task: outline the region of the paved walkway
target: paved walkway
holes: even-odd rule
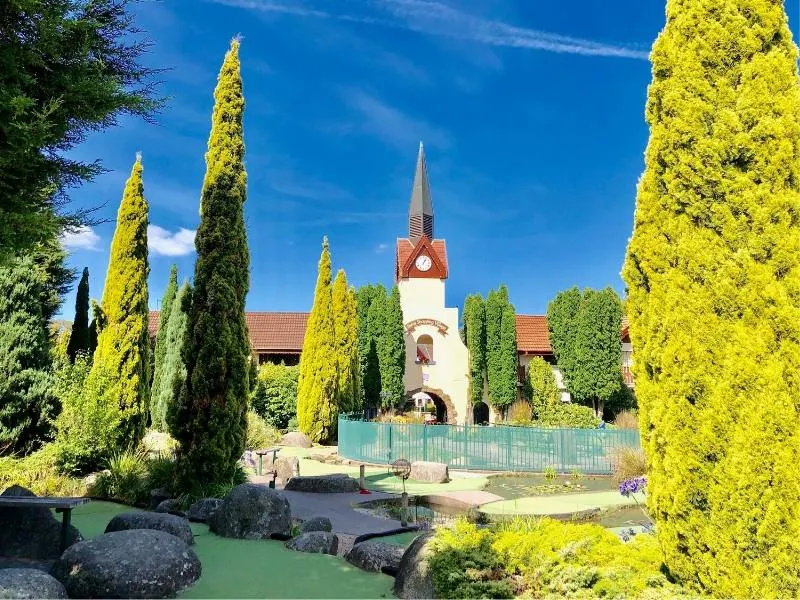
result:
[[[370,494],[348,493],[313,493],[290,491],[283,490],[283,493],[290,503],[292,516],[305,520],[315,516],[324,516],[331,520],[333,532],[358,536],[363,534],[384,532],[399,528],[401,523],[396,520],[380,518],[355,511],[352,505],[357,503],[396,497],[394,495],[376,492]]]

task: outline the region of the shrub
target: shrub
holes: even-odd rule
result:
[[[278,365],[267,363],[259,367],[256,386],[251,403],[252,409],[274,427],[278,429],[284,429],[288,427],[291,420],[296,418],[297,391],[299,368],[295,366]]]
[[[546,408],[535,423],[536,426],[545,427],[555,427],[589,429],[596,428],[600,420],[595,416],[595,412],[591,408],[571,403],[557,402],[546,407]]]
[[[146,500],[150,489],[146,486],[148,473],[145,455],[140,451],[124,451],[112,456],[108,464],[108,472],[100,475],[92,489],[92,494],[101,497],[118,500],[130,505],[138,504]]]
[[[453,529],[439,528],[433,538],[430,567],[436,597],[453,598],[569,597],[576,598],[607,597],[668,597],[680,594],[682,590],[669,582],[662,572],[661,554],[656,538],[651,535],[638,535],[629,543],[623,543],[616,535],[597,525],[568,524],[550,519],[518,519],[481,529],[465,521],[459,521]]]
[[[611,451],[611,462],[614,482],[618,484],[626,480],[645,475],[647,471],[646,457],[643,449],[625,446],[621,446]]]
[[[256,450],[266,448],[280,441],[280,436],[277,430],[271,426],[255,412],[251,410],[247,414],[246,442],[245,446],[247,450]]]
[[[59,474],[54,466],[55,458],[55,448],[54,444],[48,444],[38,451],[22,459],[8,457],[0,458],[0,491],[15,484],[25,487],[40,496],[68,496],[79,497],[84,495],[87,491],[87,486],[83,480]]]
[[[639,430],[638,413],[634,410],[625,410],[616,415],[613,424],[620,429],[626,429]]]
[[[509,422],[519,424],[530,422],[533,416],[531,406],[526,400],[517,400],[512,404],[508,410],[507,419]]]

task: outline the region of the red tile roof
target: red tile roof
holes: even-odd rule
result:
[[[398,268],[402,268],[415,248],[414,244],[407,238],[398,238],[396,251]],[[446,244],[444,239],[435,239],[431,241],[434,250],[441,261],[446,275],[449,275],[449,270],[447,257]]]
[[[516,317],[517,340],[518,352],[532,354],[551,354],[552,350],[549,339],[549,333],[546,315],[517,315]]]

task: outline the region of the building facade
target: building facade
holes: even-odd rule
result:
[[[433,403],[438,421],[456,424],[492,422],[501,417],[484,402],[473,408],[469,401],[469,353],[460,336],[458,307],[446,307],[445,285],[450,273],[445,240],[435,237],[433,207],[424,151],[420,144],[410,202],[408,220],[408,236],[396,239],[395,268],[394,279],[399,289],[405,329],[406,355],[405,386],[407,403]],[[299,363],[309,312],[247,312],[246,317],[252,348],[260,363],[271,362],[291,365]],[[547,317],[543,315],[516,315],[518,359],[518,382],[521,389],[530,360],[538,355],[550,364],[562,394],[562,401],[570,401],[550,345]],[[622,323],[622,370],[626,385],[633,387],[631,372],[632,353],[627,324]],[[158,325],[158,311],[150,311],[150,333],[155,336]]]

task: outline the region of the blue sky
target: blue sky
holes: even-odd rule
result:
[[[245,130],[248,195],[245,212],[252,263],[248,310],[310,310],[322,237],[328,235],[335,268],[344,268],[351,284],[393,283],[394,239],[406,235],[408,206],[419,140],[425,143],[436,222],[436,236],[447,240],[450,269],[446,303],[460,307],[466,294],[487,291],[505,282],[518,313],[542,313],[556,292],[572,286],[624,288],[619,274],[632,224],[636,184],[641,172],[648,131],[643,115],[650,69],[646,54],[664,23],[663,1],[456,0],[169,0],[135,4],[136,20],[154,44],[146,63],[172,69],[162,75],[164,93],[172,98],[155,126],[125,118],[118,127],[93,136],[73,152],[88,161],[100,157],[110,172],[71,193],[76,206],[102,206],[98,215],[113,220],[136,151],[143,152],[146,195],[150,204],[150,306],[157,308],[172,262],[178,263],[180,277],[192,277],[194,265],[192,234],[199,221],[198,206],[216,75],[232,36],[242,35],[241,59],[246,101]],[[89,267],[91,297],[101,297],[113,227],[113,221],[69,237],[72,267]],[[797,40],[800,8],[789,1],[790,23]],[[68,295],[61,313],[73,317],[74,294]]]

